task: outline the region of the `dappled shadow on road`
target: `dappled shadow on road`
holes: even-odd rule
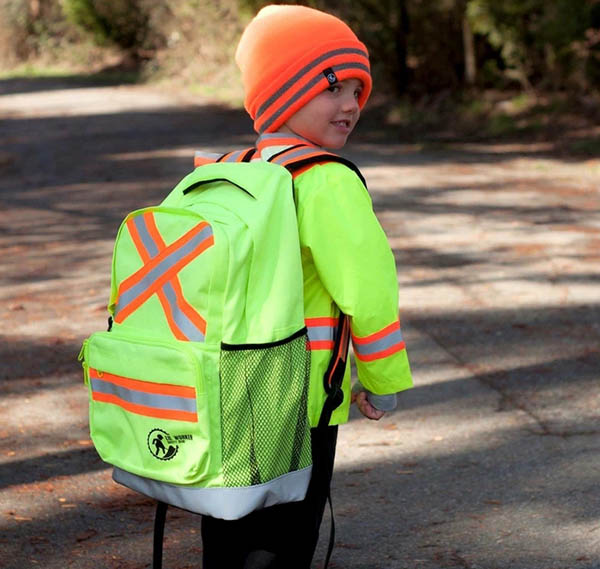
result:
[[[427,383],[420,377],[447,363],[434,359],[426,346],[412,358],[417,387],[401,396],[399,411],[387,417],[380,435],[366,434],[365,445],[383,451],[378,460],[370,456],[355,466],[340,468],[335,480],[334,500],[340,521],[336,565],[348,569],[382,569],[372,558],[374,542],[391,567],[438,569],[442,567],[539,568],[559,535],[554,529],[560,521],[587,522],[594,514],[586,505],[595,488],[590,461],[599,429],[596,403],[600,309],[597,298],[586,292],[588,301],[535,298],[537,303],[464,305],[449,301],[433,308],[427,304],[403,306],[403,328],[425,334],[456,366],[441,380]],[[85,420],[85,391],[76,359],[81,338],[104,325],[112,242],[122,218],[131,210],[157,203],[192,168],[193,148],[224,150],[253,144],[252,125],[243,112],[214,105],[149,111],[4,120],[0,127],[0,234],[4,337],[0,347],[0,397],[6,408],[25,408],[28,398],[68,389],[76,376],[82,425]],[[362,154],[359,144],[348,149],[360,165],[390,167],[389,177],[375,178],[374,204],[393,243],[404,283],[437,300],[438,285],[464,287],[497,285],[516,280],[518,285],[594,285],[599,277],[592,264],[597,256],[596,210],[585,187],[524,179],[508,188],[528,199],[499,200],[508,187],[504,179],[457,180],[414,183],[403,178],[403,168],[460,165],[455,174],[473,175],[463,165],[501,166],[513,159],[549,157],[548,147],[496,151],[491,144],[463,150],[424,151],[407,147],[370,148]],[[23,566],[23,555],[51,569],[64,568],[66,556],[78,567],[145,567],[150,561],[151,502],[124,491],[115,491],[102,463],[90,448],[60,449],[64,425],[42,427],[53,448],[18,456],[39,433],[23,419],[11,432],[0,469],[0,483],[13,505],[25,494],[50,483],[68,494],[73,481],[79,492],[64,509],[51,491],[36,498],[36,515],[5,514],[0,545]],[[433,229],[443,235],[449,215],[470,227],[483,219],[499,237],[485,249],[425,240],[402,243],[407,231],[403,219],[432,220]],[[478,424],[469,436],[455,436],[446,448],[443,437],[419,449],[407,446],[412,432],[436,417],[458,429],[461,410],[470,409],[472,420],[488,415],[525,417],[522,424],[497,428]],[[198,517],[180,513],[173,523],[166,555],[178,568],[199,566]],[[565,567],[592,568],[584,541],[576,565],[573,550],[580,546],[572,535],[559,562]],[[564,258],[583,263],[576,271],[549,270],[540,261],[560,250]],[[546,242],[530,243],[532,229],[556,237],[571,232],[575,238],[552,249]],[[408,431],[406,437],[385,438],[396,429]],[[425,236],[426,229],[416,224],[409,229]],[[355,415],[348,429],[359,428]]]
[[[389,433],[381,429],[379,441],[383,448],[381,461],[362,464],[354,469],[339,471],[335,479],[334,499],[338,509],[340,540],[349,544],[360,542],[360,531],[371,524],[375,528],[378,543],[393,543],[392,559],[414,562],[413,568],[421,566],[416,560],[428,560],[427,567],[550,567],[557,563],[562,567],[575,567],[578,557],[583,567],[594,567],[593,546],[573,539],[569,526],[596,520],[596,510],[582,505],[588,495],[594,494],[595,481],[593,451],[599,447],[591,437],[578,446],[555,445],[548,439],[513,431],[491,431],[472,438],[461,449],[453,439],[452,448],[442,442],[453,437],[448,431],[418,451],[402,453],[402,435],[397,438],[399,459],[391,459]],[[365,502],[375,505],[370,512],[365,513]],[[351,560],[347,567],[367,567]],[[561,536],[555,529],[562,525],[565,533]],[[562,551],[557,551],[556,542],[563,543]],[[366,561],[371,551],[361,551]],[[403,426],[398,410],[399,428]],[[412,551],[412,558],[403,556]],[[552,473],[562,473],[563,479]]]
[[[45,454],[41,456],[13,461],[0,465],[0,490],[8,487],[39,483],[53,478],[78,475],[93,471],[106,469],[107,465],[102,462],[93,448],[86,448],[82,449],[69,450]]]
[[[0,396],[10,393],[15,394],[27,390],[32,390],[46,389],[58,386],[55,382],[41,382],[21,388],[18,380],[40,378],[59,377],[72,374],[81,370],[80,365],[77,361],[77,356],[81,347],[79,343],[67,340],[57,336],[40,338],[14,337],[4,336],[0,345]]]
[[[597,511],[580,505],[595,494],[597,482],[591,456],[597,444],[590,438],[578,446],[554,445],[550,439],[510,429],[476,433],[456,449],[434,441],[419,450],[405,451],[401,435],[390,441],[390,430],[380,428],[367,434],[369,448],[382,449],[380,458],[335,470],[333,489],[337,531],[333,567],[349,569],[469,567],[476,566],[501,569],[557,566],[590,569],[595,566],[594,552],[585,536],[578,537],[569,528],[596,520]],[[1,542],[4,552],[55,569],[67,562],[74,562],[79,569],[95,567],[143,567],[150,564],[153,502],[114,484],[90,451],[80,452],[88,467],[72,471],[68,465],[56,469],[57,474],[95,471],[90,489],[81,493],[80,483],[69,492],[68,479],[59,477],[52,480],[54,492],[33,500],[41,515],[27,519],[14,513],[4,521]],[[199,517],[171,508],[167,524],[165,566],[200,567]],[[388,419],[387,426],[403,426],[402,409]],[[61,508],[54,504],[61,495],[69,509]],[[325,521],[319,558],[328,533]],[[566,527],[566,535],[557,534],[556,527]],[[18,475],[22,483],[34,482],[28,478]],[[55,455],[54,460],[77,458]],[[557,556],[556,540],[563,544]],[[41,459],[37,464],[45,472]]]

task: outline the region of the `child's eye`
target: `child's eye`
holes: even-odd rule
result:
[[[333,85],[329,87],[328,86],[328,91],[335,93],[339,92],[341,87],[338,85]]]

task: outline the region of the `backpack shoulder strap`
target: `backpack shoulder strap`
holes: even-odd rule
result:
[[[323,379],[323,384],[327,395],[317,428],[322,429],[327,428],[333,412],[343,401],[343,393],[341,388],[347,363],[350,334],[350,322],[349,317],[340,311],[338,325],[335,336],[334,346],[328,368]],[[298,144],[273,155],[268,161],[285,167],[293,175],[303,172],[312,165],[330,162],[337,162],[343,164],[356,173],[366,188],[366,182],[357,166],[351,161],[317,147],[302,144]]]
[[[366,186],[366,181],[359,169],[354,163],[347,159],[314,146],[299,144],[286,149],[272,156],[268,161],[274,163],[278,164],[288,169],[293,175],[305,170],[306,168],[320,163],[335,162],[343,164],[355,172],[363,184]]]

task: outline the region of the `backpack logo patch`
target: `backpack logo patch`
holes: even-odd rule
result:
[[[150,452],[154,457],[160,460],[167,461],[173,459],[177,454],[180,444],[193,439],[192,435],[188,434],[172,436],[167,432],[162,429],[156,428],[148,432],[147,441],[147,445]]]

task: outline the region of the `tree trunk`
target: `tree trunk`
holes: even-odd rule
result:
[[[409,79],[408,64],[407,66],[408,51],[409,17],[406,2],[406,0],[397,0],[396,5],[398,13],[398,17],[395,29],[395,47],[397,66],[397,75],[395,78],[396,89],[398,94],[402,94],[407,90]]]
[[[463,48],[464,58],[465,80],[466,84],[470,87],[474,85],[476,80],[476,61],[475,54],[474,39],[471,27],[467,17],[466,13],[463,13],[462,24]]]

